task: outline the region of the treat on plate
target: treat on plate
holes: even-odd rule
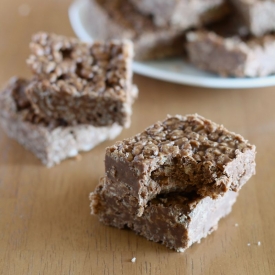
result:
[[[75,38],[69,38],[53,34],[43,33],[39,33],[33,36],[30,46],[31,54],[27,62],[36,77],[30,84],[26,90],[27,97],[37,115],[46,119],[62,119],[68,125],[88,124],[94,126],[110,126],[114,123],[126,127],[130,125],[131,106],[136,95],[136,88],[132,83],[132,70],[131,66],[133,57],[133,46],[131,42],[126,40],[113,40],[106,42],[96,41],[92,43],[84,43]]]
[[[40,117],[35,113],[26,95],[26,88],[31,81],[19,78],[12,78],[7,86],[0,94],[0,118],[2,127],[9,137],[16,140],[26,148],[35,154],[46,166],[50,167],[69,157],[76,156],[81,151],[88,151],[98,144],[108,139],[113,139],[120,134],[123,127],[116,123],[109,126],[96,127],[91,125],[83,124],[69,126],[63,119],[50,120]]]
[[[183,252],[194,243],[199,242],[209,234],[217,229],[219,220],[231,212],[232,206],[236,200],[238,192],[229,191],[223,196],[213,199],[210,197],[202,197],[195,193],[178,192],[164,193],[149,201],[148,204],[141,217],[135,215],[138,207],[138,200],[130,194],[130,192],[124,194],[122,199],[115,196],[109,188],[111,185],[114,189],[117,183],[105,184],[111,179],[103,178],[101,182],[94,192],[90,194],[92,213],[98,215],[100,221],[106,225],[110,225],[121,229],[128,228],[152,241],[161,243],[169,248],[174,249],[178,252]]]
[[[244,20],[247,27],[252,34],[256,36],[261,36],[267,33],[275,30],[275,2],[272,0],[232,0],[232,2],[241,16]]]
[[[141,215],[149,201],[160,194],[174,192],[194,192],[203,197],[208,196],[216,198],[229,190],[238,191],[255,172],[255,146],[251,145],[241,136],[229,131],[223,126],[217,124],[198,115],[178,116],[170,117],[149,127],[144,131],[131,138],[125,139],[106,149],[105,164],[106,176],[120,188],[115,188],[118,197],[123,197],[127,191],[136,198],[139,206],[137,215]]]
[[[154,24],[161,27],[164,26],[179,26],[185,29],[192,27],[196,27],[202,24],[210,23],[218,20],[224,16],[229,10],[229,6],[225,0],[182,0],[130,0],[137,9],[142,13],[153,17]]]
[[[184,38],[184,34],[181,28],[176,28],[172,29],[168,28],[157,28],[150,17],[143,15],[137,11],[130,2],[121,0],[90,0],[91,5],[89,13],[89,29],[91,36],[100,39],[110,39],[118,37],[130,39],[134,42],[135,50],[135,59],[139,60],[154,59],[182,54],[183,50],[181,45]]]
[[[266,76],[275,73],[275,34],[266,34],[261,37],[257,37],[250,35],[249,30],[241,20],[235,20],[231,16],[224,24],[214,25],[206,29],[191,31],[187,33],[187,41],[185,45],[188,57],[191,62],[198,67],[205,70],[217,73],[223,76],[248,77],[253,77]]]
[[[93,38],[100,39],[125,38],[130,39],[134,42],[135,50],[135,59],[140,60],[155,59],[183,54],[182,44],[184,39],[184,33],[185,27],[177,26],[172,27],[168,26],[160,27],[156,26],[151,17],[143,14],[137,10],[135,6],[130,1],[118,0],[91,0],[90,9],[88,13],[90,15],[85,19],[90,28],[88,30]],[[207,21],[215,21],[218,12],[212,15],[209,14]]]

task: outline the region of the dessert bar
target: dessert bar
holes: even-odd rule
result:
[[[241,136],[229,131],[224,127],[202,117],[198,115],[176,116],[168,117],[168,118],[151,126],[141,133],[131,138],[125,139],[106,149],[105,164],[106,176],[113,182],[117,197],[125,197],[127,192],[137,199],[138,208],[137,215],[141,217],[148,202],[160,194],[175,192],[194,192],[202,197],[208,196],[215,198],[225,194],[229,190],[238,191],[255,172],[255,146],[251,145]]]
[[[251,35],[242,18],[237,16],[231,16],[226,18],[221,24],[214,24],[205,29],[187,32],[187,41],[185,44],[187,50],[187,54],[190,61],[199,68],[217,73],[223,76],[250,77],[266,76],[275,72],[275,63],[272,61],[275,60],[275,34],[267,34],[261,37],[256,37]]]
[[[252,34],[256,36],[261,36],[267,33],[275,30],[275,0],[232,0],[232,3],[235,5],[236,9],[244,20],[247,27]]]
[[[172,0],[130,0],[137,9],[142,13],[153,17],[154,24],[158,26],[179,26],[185,29],[192,27],[196,27],[202,24],[210,23],[218,20],[224,16],[229,10],[226,0]]]
[[[128,228],[150,240],[156,242],[160,242],[169,248],[174,249],[178,252],[182,252],[194,243],[199,242],[209,234],[216,230],[218,225],[219,220],[231,212],[232,206],[236,200],[238,192],[229,191],[222,197],[215,199],[208,197],[201,197],[195,193],[188,194],[179,192],[175,193],[162,194],[148,202],[148,204],[141,218],[135,215],[138,205],[138,200],[130,195],[132,194],[127,194],[121,199],[113,195],[109,188],[110,183],[106,185],[107,178],[102,178],[100,184],[90,196],[91,202],[92,214],[98,215],[100,221],[105,224],[120,228]]]
[[[182,43],[184,39],[184,31],[180,28],[174,28],[172,29],[168,27],[160,28],[155,25],[150,16],[145,16],[136,10],[134,6],[129,1],[119,0],[90,0],[90,7],[87,13],[87,18],[84,19],[89,27],[88,31],[93,38],[106,40],[107,39],[120,38],[129,39],[134,42],[135,54],[135,60],[142,60],[155,59],[183,54]]]
[[[83,124],[74,126],[69,126],[62,120],[49,120],[39,117],[33,110],[30,103],[26,97],[25,90],[30,81],[18,78],[13,78],[8,85],[5,90],[0,93],[0,117],[2,127],[9,137],[15,139],[26,148],[32,152],[46,165],[50,167],[69,157],[76,156],[81,151],[87,151],[102,142],[108,139],[113,139],[120,134],[123,127],[115,123],[111,126],[97,127]]]
[[[69,125],[88,124],[95,126],[110,126],[114,123],[126,127],[130,126],[131,107],[137,91],[136,87],[132,85],[132,74],[131,65],[133,57],[133,47],[131,42],[125,41],[112,40],[107,42],[99,42],[87,43],[81,42],[77,39],[60,36],[53,34],[39,33],[33,36],[30,48],[32,53],[27,62],[36,77],[30,84],[26,91],[27,96],[36,114],[47,119],[61,119]]]

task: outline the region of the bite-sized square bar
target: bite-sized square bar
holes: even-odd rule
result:
[[[128,228],[150,240],[156,242],[160,242],[169,248],[174,249],[178,252],[184,252],[184,250],[216,230],[220,219],[229,214],[238,194],[237,192],[228,191],[225,195],[214,200],[209,197],[201,197],[194,193],[171,193],[159,195],[150,201],[141,218],[135,215],[137,208],[137,200],[129,194],[120,199],[112,194],[104,182],[109,180],[103,177],[100,184],[90,196],[91,202],[92,214],[97,214],[100,221],[105,224],[120,228]]]
[[[244,18],[246,25],[252,34],[256,36],[261,36],[267,33],[275,30],[275,0],[232,0],[232,2],[241,16]]]
[[[150,16],[145,16],[136,10],[130,1],[118,0],[90,0],[89,10],[86,11],[83,15],[89,29],[87,29],[93,38],[106,40],[104,39],[123,38],[130,39],[134,42],[135,50],[135,59],[138,60],[155,59],[183,54],[182,44],[184,39],[184,32],[182,28],[171,28],[167,27],[159,28],[154,24]]]
[[[114,182],[114,188],[119,192],[115,195],[122,198],[127,191],[137,199],[139,207],[137,215],[141,216],[148,202],[159,194],[174,192],[194,192],[203,197],[208,196],[216,198],[229,190],[238,191],[255,172],[255,146],[251,145],[241,136],[229,131],[223,126],[217,124],[198,115],[177,116],[168,117],[168,118],[151,126],[141,133],[131,138],[125,139],[106,149],[105,164],[106,176]]]
[[[3,129],[9,137],[15,139],[26,148],[32,152],[46,165],[50,167],[69,157],[76,156],[81,151],[88,151],[101,142],[106,140],[115,138],[121,131],[124,128],[116,123],[110,126],[100,127],[96,127],[84,124],[75,126],[69,126],[61,120],[47,120],[36,115],[32,109],[30,103],[25,94],[26,87],[30,81],[23,79],[13,78],[5,90],[0,93],[0,118]]]
[[[159,0],[130,0],[139,11],[146,15],[151,15],[156,26],[179,26],[185,29],[216,21],[223,17],[230,10],[229,6],[225,0]]]
[[[95,126],[109,126],[115,123],[126,127],[130,125],[131,108],[133,97],[132,72],[131,65],[133,57],[133,44],[129,41],[112,40],[107,42],[99,42],[87,43],[81,42],[77,39],[60,36],[53,34],[39,33],[33,36],[30,46],[32,53],[27,62],[38,79],[33,81],[29,86],[27,90],[27,95],[36,113],[41,117],[49,119],[61,119],[70,125],[84,124],[89,124]]]
[[[205,30],[192,31],[187,34],[187,40],[186,47],[189,60],[195,65],[202,69],[214,72],[224,76],[247,77],[251,77],[266,76],[275,73],[275,34],[268,34],[258,38],[250,35],[248,29],[240,22],[235,24],[233,18],[229,18],[224,24],[213,26]]]

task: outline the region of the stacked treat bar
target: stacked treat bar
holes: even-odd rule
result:
[[[44,33],[35,34],[30,45],[32,53],[27,62],[33,73],[33,78],[29,80],[13,77],[4,91],[0,94],[0,107],[1,123],[6,133],[30,150],[49,167],[68,157],[76,156],[79,151],[87,151],[106,139],[114,139],[124,127],[129,127],[132,103],[137,95],[137,89],[132,83],[132,77],[131,64],[133,56],[133,47],[131,42],[114,40],[107,42],[95,42],[91,44],[83,43],[76,39]]]
[[[101,179],[95,191],[90,194],[92,214],[97,214],[102,223],[120,228],[128,228],[152,241],[159,242],[176,251],[182,252],[194,243],[198,242],[216,229],[220,219],[230,213],[232,207],[241,188],[255,172],[255,146],[251,145],[242,137],[198,115],[189,115],[184,117],[180,116],[170,117],[149,127],[143,132],[131,138],[118,142],[106,150],[105,164],[106,172],[105,177]]]
[[[92,37],[106,39],[119,37],[132,39],[134,43],[136,52],[136,59],[141,60],[154,59],[186,54],[189,61],[196,66],[225,76],[246,77],[266,76],[275,73],[275,37],[273,33],[275,29],[275,2],[270,0],[154,0],[90,0],[90,10],[86,19],[89,23],[89,30]],[[232,25],[232,20],[235,26],[228,34],[228,25]]]

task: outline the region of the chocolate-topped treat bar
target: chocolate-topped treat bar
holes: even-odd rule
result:
[[[256,36],[261,36],[267,33],[275,30],[275,0],[232,0],[232,2],[241,16],[244,20],[247,27],[252,34]]]
[[[267,34],[261,37],[255,37],[250,34],[248,29],[243,22],[239,21],[235,23],[235,18],[229,17],[224,23],[211,26],[206,29],[203,29],[187,33],[187,42],[185,45],[187,50],[187,54],[190,61],[199,68],[217,73],[223,76],[250,77],[266,76],[275,73],[275,63],[272,61],[275,60],[275,34]]]
[[[92,37],[99,39],[127,38],[134,42],[135,54],[135,60],[141,60],[154,59],[178,55],[182,55],[183,51],[181,45],[184,38],[184,31],[180,28],[176,28],[172,29],[167,27],[159,28],[155,25],[149,16],[145,16],[136,10],[134,6],[129,1],[119,0],[90,0],[90,8],[86,20],[88,23],[89,28],[88,30]]]
[[[109,126],[116,123],[122,126],[128,127],[130,123],[131,107],[135,94],[136,88],[132,84],[132,72],[131,67],[133,56],[133,47],[130,41],[113,40],[106,42],[99,42],[87,43],[81,42],[77,39],[60,36],[53,34],[39,33],[33,36],[30,46],[31,54],[27,62],[36,77],[29,85],[26,92],[29,100],[36,114],[47,119],[60,119],[64,121],[69,125],[87,124],[95,126]]]
[[[169,248],[174,249],[178,252],[182,252],[194,243],[198,242],[217,229],[219,220],[230,213],[232,206],[236,200],[238,192],[229,191],[223,196],[216,199],[209,197],[202,197],[193,192],[189,193],[183,193],[179,192],[173,193],[164,193],[149,201],[148,204],[141,218],[135,215],[138,209],[138,203],[137,199],[131,196],[129,191],[125,196],[121,198],[116,197],[108,186],[115,186],[115,183],[105,183],[111,180],[107,178],[103,178],[97,188],[90,196],[91,202],[92,214],[98,215],[100,221],[105,224],[120,228],[128,228],[150,240],[156,242],[160,242]]]
[[[216,21],[224,16],[228,12],[229,8],[225,0],[168,0],[130,0],[135,6],[139,11],[146,15],[152,15],[154,23],[158,26],[180,26],[185,29],[203,24],[212,22]]]
[[[88,151],[101,142],[105,140],[115,138],[121,131],[123,127],[115,123],[111,126],[97,127],[82,124],[74,126],[69,126],[62,120],[49,120],[38,116],[34,111],[26,95],[25,91],[30,82],[29,80],[18,78],[12,78],[7,86],[0,94],[0,118],[2,127],[9,137],[15,139],[26,148],[32,152],[46,165],[50,167],[69,157],[76,156],[81,151]]]
[[[135,60],[142,60],[155,59],[183,54],[182,44],[184,40],[184,32],[187,27],[177,26],[165,26],[161,27],[157,26],[150,15],[145,15],[138,11],[131,1],[119,0],[90,0],[90,8],[87,15],[84,19],[88,27],[88,30],[92,37],[99,39],[122,38],[130,39],[134,42],[135,50]],[[208,14],[207,19],[208,22],[216,21],[217,14],[221,14],[223,7],[221,7],[217,12]]]
[[[238,191],[242,186],[255,172],[255,146],[251,145],[241,136],[229,131],[224,127],[202,117],[198,115],[177,116],[168,117],[168,118],[151,126],[141,133],[131,138],[118,142],[113,146],[107,148],[105,160],[106,175],[114,184],[114,188],[117,197],[125,197],[126,192],[135,197],[139,206],[137,215],[141,216],[148,202],[159,194],[174,192],[194,192],[202,197],[209,196],[213,198],[223,195],[229,190]]]

